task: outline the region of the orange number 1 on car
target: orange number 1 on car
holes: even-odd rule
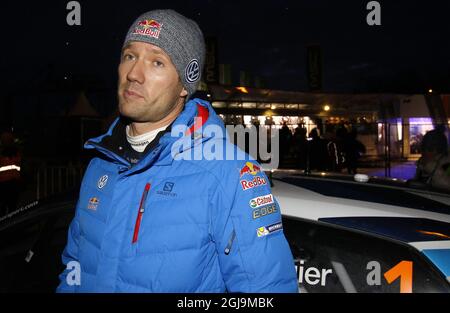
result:
[[[396,265],[385,273],[384,272],[384,276],[388,283],[390,284],[400,276],[400,293],[412,293],[412,288],[413,266],[413,262],[409,261],[401,261]]]

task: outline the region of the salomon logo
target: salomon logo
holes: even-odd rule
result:
[[[173,182],[166,182],[163,189],[164,192],[171,192],[173,188],[174,184]]]
[[[172,192],[172,191],[174,187],[175,183],[171,182],[165,182],[162,191],[160,190],[157,191],[157,194],[165,196],[176,197],[177,195],[177,194]]]

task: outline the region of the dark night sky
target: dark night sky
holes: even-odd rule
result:
[[[139,14],[155,8],[172,8],[197,21],[206,36],[217,36],[219,43],[219,62],[232,64],[233,71],[246,70],[262,77],[267,88],[290,90],[307,90],[305,66],[305,45],[313,43],[321,44],[323,53],[324,91],[349,92],[389,91],[398,92],[409,91],[422,92],[429,87],[442,91],[450,92],[450,2],[441,0],[419,1],[394,0],[380,1],[382,8],[382,26],[369,27],[366,23],[366,0],[328,1],[324,0],[224,1],[193,0],[189,1],[137,1],[133,0],[115,1],[79,1],[82,7],[82,26],[67,26],[66,21],[66,1],[15,1],[7,0],[2,2],[0,25],[2,43],[2,54],[0,62],[1,84],[6,91],[15,90],[25,91],[49,80],[62,80],[65,75],[71,80],[91,81],[93,85],[112,89],[116,83],[116,72],[121,44],[128,27]]]

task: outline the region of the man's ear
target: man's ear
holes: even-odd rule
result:
[[[188,94],[187,90],[183,87],[181,92],[180,93],[180,97],[184,97],[188,95]]]

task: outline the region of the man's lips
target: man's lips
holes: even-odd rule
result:
[[[125,91],[124,89],[124,96],[128,98],[143,98],[143,96],[136,92],[126,89]]]

